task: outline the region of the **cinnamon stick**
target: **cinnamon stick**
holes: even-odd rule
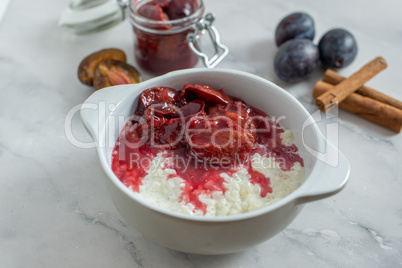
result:
[[[356,93],[352,93],[341,102],[339,103],[339,107],[385,127],[399,133],[401,131],[402,123],[402,110],[368,97],[363,96]],[[322,81],[318,81],[315,86],[313,92],[313,97],[318,97],[332,90],[334,86],[328,83]]]
[[[325,112],[330,109],[335,105],[337,105],[343,101],[348,96],[357,90],[378,73],[387,67],[386,61],[382,57],[378,57],[364,66],[358,71],[350,76],[350,77],[342,81],[331,89],[320,96],[316,99],[316,103],[318,107],[321,111]]]
[[[366,86],[361,86],[356,92],[356,93],[379,101],[402,110],[402,102],[399,101],[391,97],[376,90]],[[333,85],[337,85],[338,84],[342,81],[347,79],[336,72],[330,69],[327,69],[324,75],[323,80],[323,81]]]

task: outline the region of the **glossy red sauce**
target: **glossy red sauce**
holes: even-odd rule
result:
[[[224,194],[226,190],[225,181],[219,174],[225,173],[231,176],[242,168],[246,169],[250,177],[250,182],[261,187],[260,196],[265,197],[272,192],[270,178],[253,169],[250,158],[256,153],[266,157],[274,157],[276,162],[282,170],[287,171],[297,162],[303,166],[303,160],[298,154],[298,149],[295,145],[287,146],[283,144],[280,136],[284,131],[282,127],[265,113],[243,103],[242,104],[243,110],[237,110],[240,119],[239,123],[242,124],[247,116],[253,116],[253,123],[256,128],[246,134],[242,129],[241,135],[247,136],[254,142],[251,151],[247,153],[247,158],[233,159],[229,164],[224,158],[220,159],[201,158],[193,148],[186,143],[187,136],[183,137],[177,144],[169,143],[170,139],[174,141],[182,129],[175,114],[169,108],[166,113],[161,107],[167,107],[164,102],[162,106],[156,106],[154,117],[169,116],[173,116],[173,118],[161,120],[165,123],[161,123],[160,119],[156,120],[161,125],[149,131],[144,131],[146,138],[141,146],[130,146],[127,140],[133,140],[132,134],[135,140],[143,137],[137,134],[138,124],[132,120],[127,123],[115,145],[112,158],[112,170],[125,186],[131,187],[133,191],[138,192],[142,184],[142,180],[148,173],[151,161],[161,152],[167,160],[163,168],[175,169],[176,174],[171,175],[167,178],[179,177],[185,181],[180,201],[193,204],[195,208],[206,213],[206,204],[199,200],[199,195],[210,195],[217,190]],[[198,96],[182,95],[183,91],[177,94],[178,98],[171,98],[171,105],[178,107],[182,116],[187,122],[197,115],[202,115],[201,119],[205,119],[208,113],[211,115],[224,110],[228,117],[233,118],[233,107],[224,103],[209,103],[206,107],[202,103],[215,98],[209,98],[208,94],[223,93],[208,89],[202,94],[204,100],[192,100]],[[162,94],[155,94],[155,90],[163,92],[172,90],[167,88],[153,88],[143,93],[140,97],[139,111],[137,115],[143,116],[147,114],[147,109],[151,109],[149,98],[152,95],[156,103],[162,101],[156,97]],[[228,100],[236,102],[240,100],[228,96]],[[218,150],[213,156],[226,153]],[[153,145],[152,138],[156,138],[157,144]],[[243,148],[233,147],[241,153]],[[227,107],[222,110],[218,107]],[[207,91],[207,97],[203,95]],[[208,143],[208,139],[202,142]]]

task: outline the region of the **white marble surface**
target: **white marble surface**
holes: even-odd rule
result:
[[[299,216],[288,228],[272,239],[241,253],[219,256],[201,256],[184,254],[162,247],[147,239],[127,224],[114,207],[104,185],[102,172],[94,149],[78,149],[68,142],[64,129],[64,120],[69,110],[84,101],[94,91],[78,82],[76,75],[78,63],[88,53],[106,47],[119,47],[127,52],[130,63],[134,64],[132,46],[132,34],[128,22],[100,33],[81,36],[75,36],[57,26],[60,14],[68,4],[67,0],[58,1],[42,0],[32,1],[12,0],[0,28],[0,267],[268,267],[306,267],[402,267],[402,136],[343,111],[333,121],[339,123],[339,147],[350,161],[352,169],[349,183],[342,192],[328,199],[307,204]],[[316,111],[311,94],[313,85],[324,74],[321,69],[304,82],[292,85],[281,82],[275,77],[272,64],[276,49],[273,40],[274,27],[282,16],[296,10],[304,10],[315,18],[317,31],[316,40],[331,27],[345,27],[355,35],[359,45],[359,53],[354,63],[339,72],[348,76],[376,56],[381,55],[387,60],[389,67],[367,84],[401,100],[402,94],[400,83],[402,60],[401,2],[388,0],[380,1],[314,1],[310,0],[288,1],[275,0],[225,1],[206,0],[207,10],[214,12],[217,18],[216,25],[231,53],[218,68],[231,68],[251,72],[277,83],[299,99],[310,112]],[[78,115],[73,120],[74,136],[83,141],[90,141]],[[320,122],[320,126],[325,132],[325,124]]]

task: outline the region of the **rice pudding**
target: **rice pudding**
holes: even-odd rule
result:
[[[226,95],[223,90],[217,90],[207,86],[185,84],[181,91],[166,87],[147,88],[140,96],[136,111],[127,122],[116,143],[112,157],[112,170],[121,181],[141,198],[168,210],[187,214],[203,216],[223,216],[248,212],[270,205],[291,193],[301,184],[304,170],[304,163],[293,140],[293,132],[284,129],[268,115],[237,98]]]

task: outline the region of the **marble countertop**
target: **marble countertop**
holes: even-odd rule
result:
[[[350,179],[345,189],[333,197],[307,204],[291,225],[272,239],[240,253],[218,256],[203,256],[180,253],[155,244],[127,225],[114,206],[108,194],[95,150],[77,148],[68,141],[65,132],[65,118],[70,110],[83,102],[94,91],[79,82],[76,76],[77,67],[82,58],[93,51],[108,47],[118,47],[127,52],[129,62],[136,66],[133,56],[133,35],[128,21],[103,32],[77,36],[57,26],[62,11],[68,6],[68,0],[53,1],[47,0],[28,1],[14,0],[9,3],[0,27],[0,250],[1,267],[266,267],[270,264],[274,267],[393,267],[402,266],[402,136],[341,110],[338,117],[332,120],[339,125],[339,147],[351,163]],[[221,34],[222,42],[230,48],[230,55],[217,67],[236,69],[253,73],[276,83],[291,93],[312,113],[316,111],[311,94],[314,84],[323,76],[323,70],[318,70],[305,81],[295,84],[282,83],[273,72],[273,59],[276,52],[273,37],[276,24],[284,15],[297,10],[307,11],[315,18],[317,32],[315,41],[330,28],[343,27],[355,34],[359,47],[358,57],[351,65],[338,71],[347,77],[367,62],[380,55],[388,61],[388,68],[370,81],[368,85],[401,100],[402,92],[399,82],[402,69],[402,18],[400,14],[402,3],[398,1],[345,1],[279,0],[221,1],[205,0],[207,9],[217,15],[216,25]],[[74,137],[82,141],[91,141],[77,114],[71,119]],[[325,121],[318,124],[325,133]]]

